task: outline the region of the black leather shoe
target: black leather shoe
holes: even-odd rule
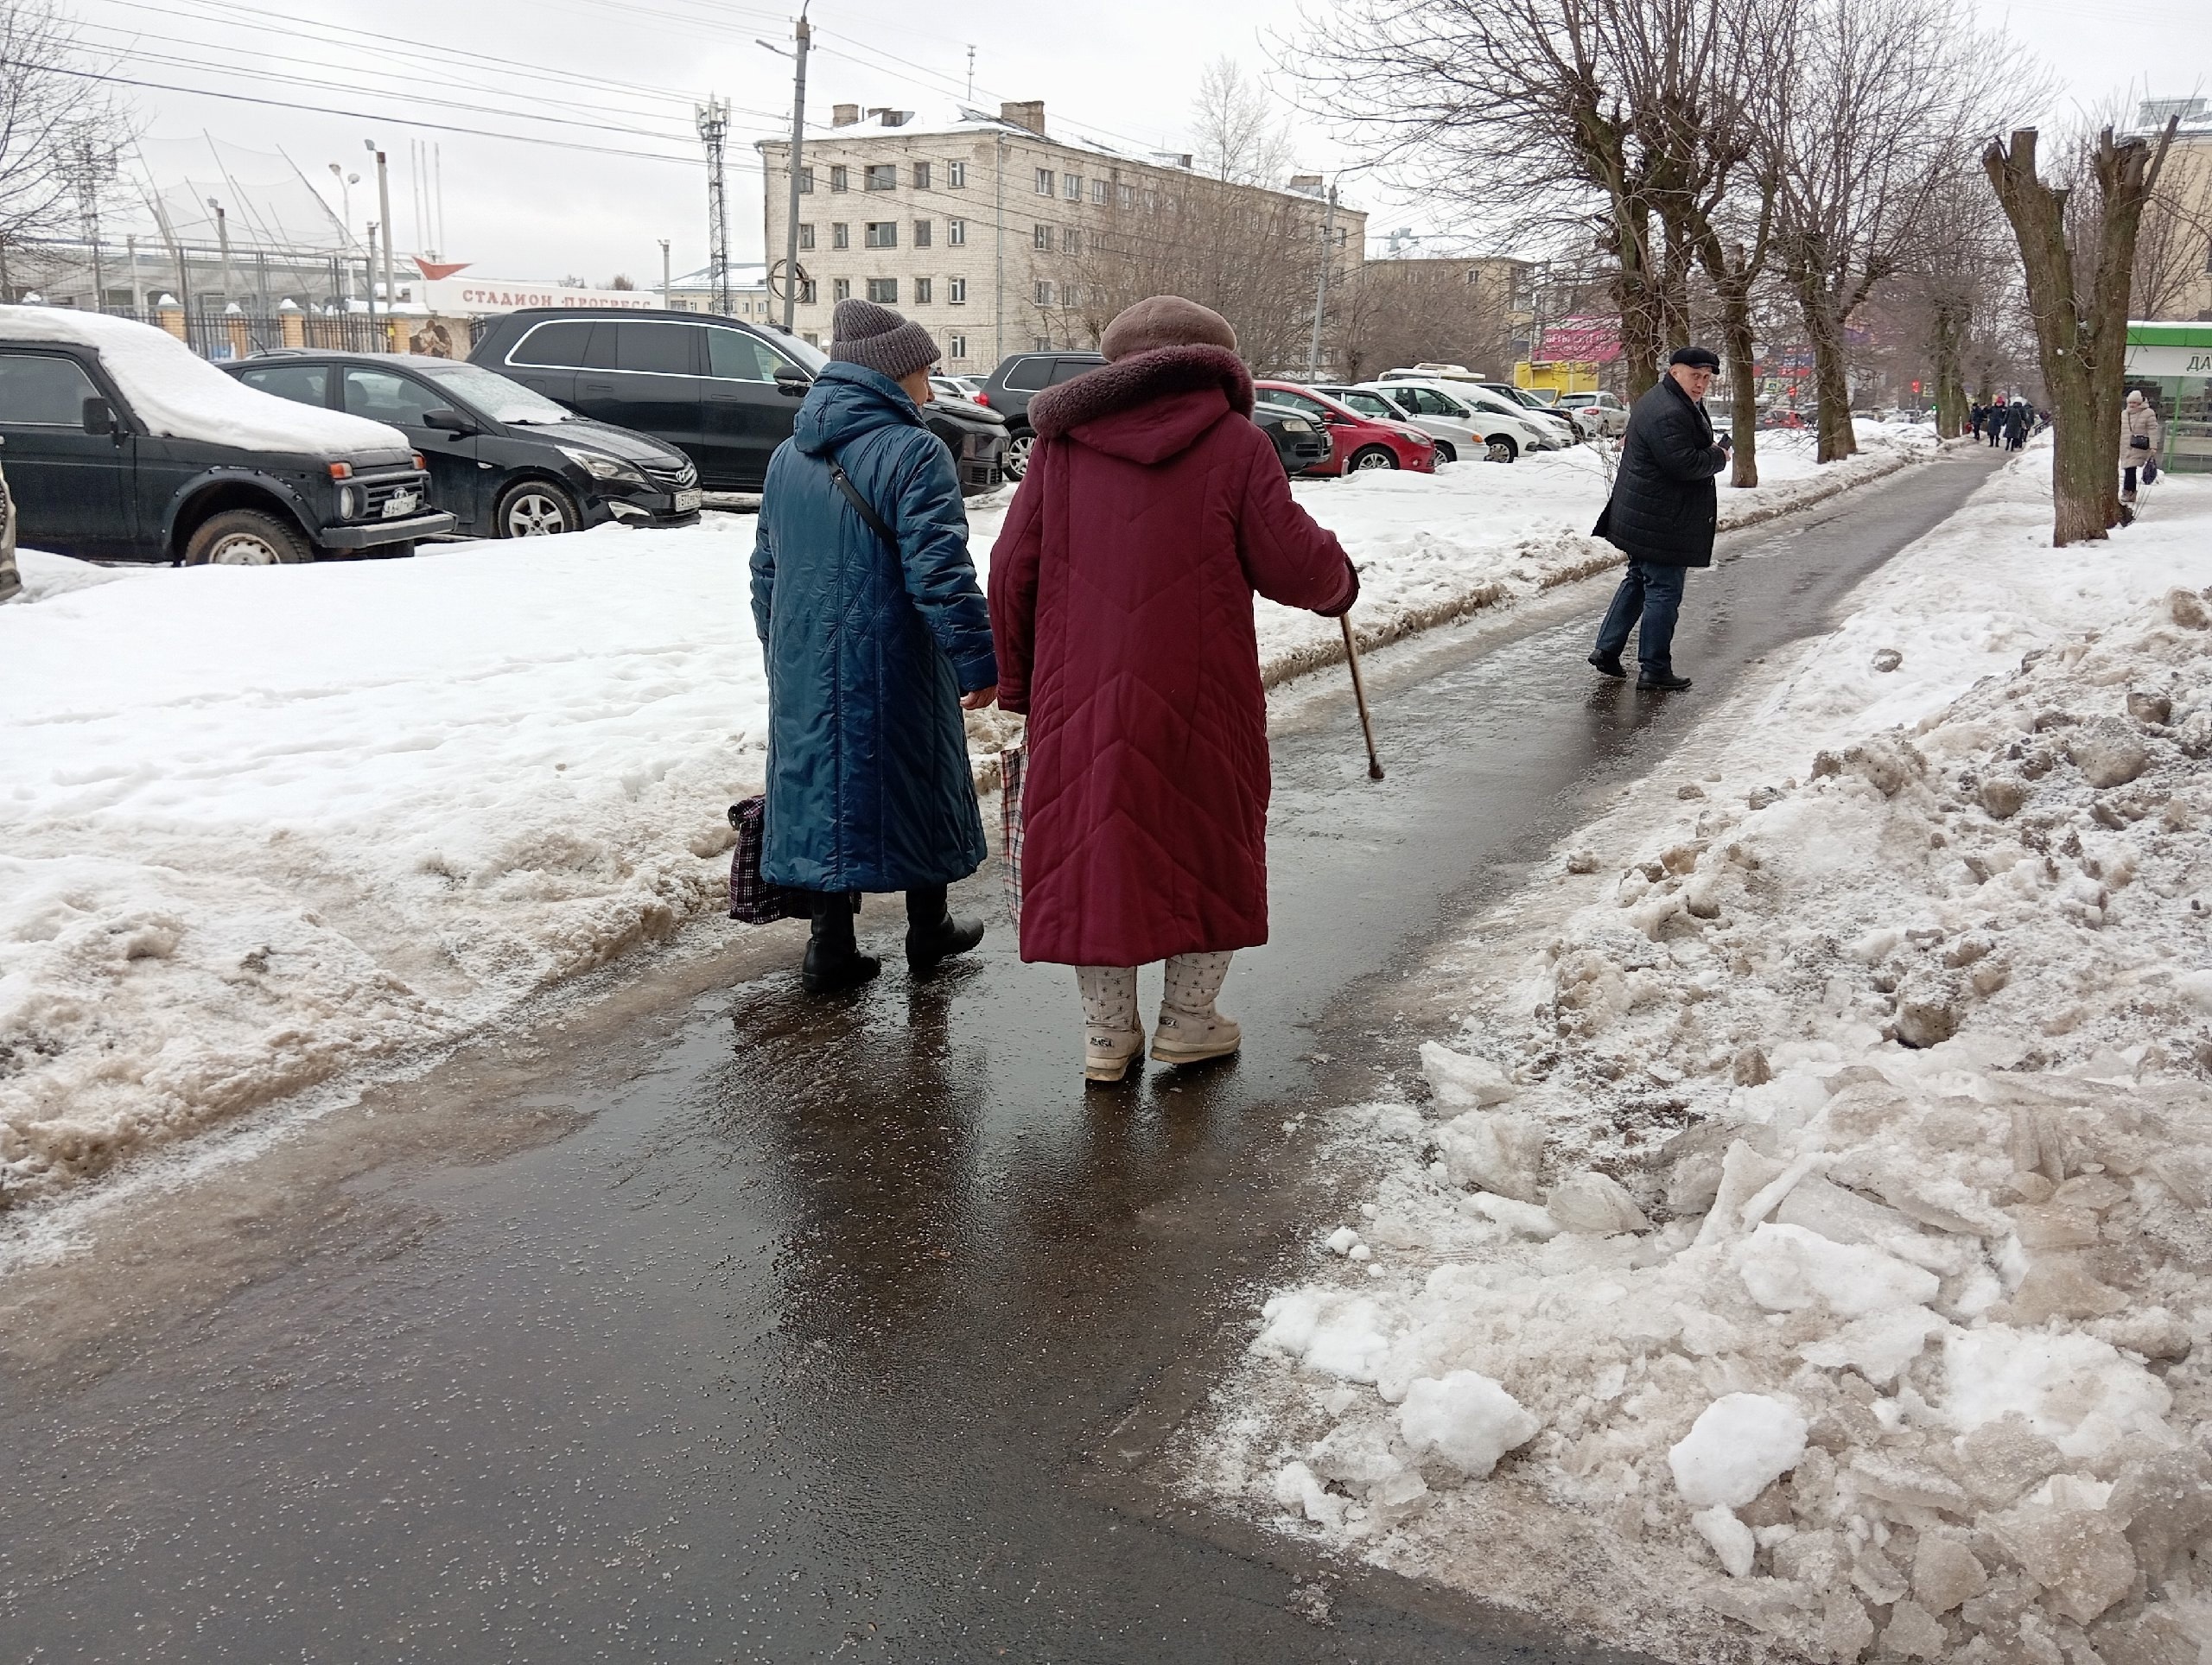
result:
[[[1588,657],[1587,662],[1602,675],[1613,679],[1626,680],[1627,671],[1618,657],[1609,657],[1594,651]]]
[[[1653,691],[1677,691],[1687,690],[1693,685],[1691,679],[1670,672],[1661,676],[1640,675],[1637,686],[1640,690]]]
[[[810,995],[825,995],[857,988],[876,978],[881,969],[879,958],[851,950],[824,950],[821,943],[810,940],[803,964],[803,986]]]
[[[918,972],[928,971],[944,960],[969,951],[980,943],[985,933],[985,925],[982,920],[956,918],[948,912],[938,925],[925,931],[908,930],[906,951],[910,969]]]

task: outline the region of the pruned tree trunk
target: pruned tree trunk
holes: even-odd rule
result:
[[[2099,197],[2093,250],[2076,247],[2067,233],[2067,188],[2052,186],[2037,174],[2037,130],[2017,129],[2009,143],[1993,139],[1983,153],[1982,162],[2019,245],[2043,377],[2054,418],[2054,547],[2103,539],[2120,518],[2115,454],[2124,384],[2126,330],[2134,251],[2145,202],[2154,188],[2177,124],[2171,118],[2155,149],[2139,137],[2116,143],[2111,128],[2102,130],[2089,159]]]
[[[1942,439],[1957,438],[1965,429],[1967,406],[1963,384],[1962,362],[1964,336],[1968,321],[1963,306],[1952,297],[1940,298],[1934,308],[1931,338],[1937,433]]]
[[[1856,454],[1858,448],[1850,412],[1848,374],[1842,323],[1817,266],[1800,265],[1791,275],[1812,355],[1816,396],[1817,462],[1825,463]]]

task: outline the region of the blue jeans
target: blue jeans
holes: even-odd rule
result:
[[[1686,567],[1631,560],[1599,629],[1595,645],[1599,652],[1617,659],[1624,649],[1631,629],[1640,625],[1637,658],[1645,677],[1662,677],[1672,674],[1671,647],[1688,572]]]

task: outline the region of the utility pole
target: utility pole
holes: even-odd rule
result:
[[[1319,379],[1324,319],[1330,270],[1332,264],[1334,242],[1334,218],[1338,202],[1338,185],[1332,184],[1329,191],[1322,236],[1321,255],[1317,276],[1317,289],[1309,349],[1308,382]]]
[[[373,330],[377,314],[376,298],[377,295],[376,270],[378,222],[372,221],[367,225],[367,279],[366,283],[368,316]]]
[[[1006,138],[1002,130],[995,134],[996,162],[995,167],[995,365],[1006,358],[1004,284],[1005,203]]]
[[[798,285],[798,222],[806,87],[807,60],[810,45],[810,27],[804,6],[795,27],[795,90],[789,161],[789,187],[782,324],[786,333],[792,331]]]
[[[662,292],[664,310],[672,310],[671,289],[672,286],[671,259],[671,240],[666,238],[658,239],[663,254],[664,278]]]
[[[704,144],[709,171],[709,276],[714,312],[728,316],[731,305],[729,291],[729,240],[724,158],[724,150],[729,119],[729,107],[726,100],[712,98],[706,105],[694,106],[697,130]]]
[[[391,222],[386,156],[372,140],[365,140],[365,148],[375,155],[377,167],[380,224],[384,232],[383,274],[386,308],[389,313],[396,292],[393,270]],[[372,308],[376,274],[372,244],[370,277]]]
[[[226,212],[218,200],[211,197],[207,199],[207,204],[215,213],[219,244],[222,290],[221,297],[226,305],[231,301],[232,283],[232,256],[227,233]]]

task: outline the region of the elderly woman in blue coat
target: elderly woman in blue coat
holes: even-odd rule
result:
[[[853,925],[861,892],[906,892],[907,960],[919,972],[976,946],[984,927],[949,913],[946,887],[978,868],[987,852],[960,715],[995,700],[997,673],[987,607],[967,550],[968,529],[952,456],[921,421],[938,346],[922,327],[878,304],[848,299],[835,308],[831,353],[768,467],[751,569],[753,609],[767,662],[769,734],[763,878],[811,893],[812,931],[803,972],[810,993],[855,988],[878,975],[880,961],[859,951]]]

